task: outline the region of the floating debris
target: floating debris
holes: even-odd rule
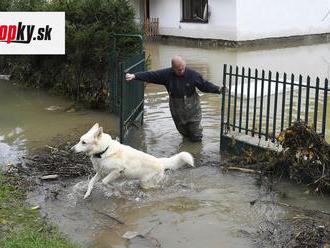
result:
[[[58,178],[59,176],[56,174],[52,174],[54,175],[48,175],[39,177],[43,180],[53,180]]]
[[[50,111],[56,111],[64,109],[63,108],[59,106],[50,106],[44,109]]]
[[[105,213],[101,211],[95,210],[96,212],[109,218],[117,222],[118,223],[124,225],[122,224],[126,224],[124,222],[117,218],[107,213]]]
[[[64,109],[64,111],[69,113],[76,112],[77,111],[77,107],[76,104],[73,104]]]
[[[137,232],[131,231],[127,231],[122,237],[129,240],[134,238],[138,236],[140,234]]]
[[[8,80],[6,81],[10,80],[10,75],[0,75],[0,80]]]
[[[30,208],[32,209],[30,210],[36,210],[40,209],[40,206],[38,205]]]
[[[230,166],[225,168],[228,170],[233,170],[245,173],[260,174],[261,174],[261,171],[257,170],[250,169],[237,167]]]

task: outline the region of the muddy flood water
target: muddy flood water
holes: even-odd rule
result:
[[[170,115],[167,91],[161,86],[149,84],[146,88],[145,97],[145,120],[143,128],[138,132],[130,143],[137,148],[156,156],[169,156],[181,151],[191,152],[197,158],[197,167],[183,169],[168,173],[165,181],[160,188],[146,191],[140,189],[134,181],[118,181],[109,186],[97,184],[88,200],[82,200],[87,187],[88,178],[80,178],[47,184],[30,193],[28,201],[34,205],[39,205],[43,214],[62,231],[75,241],[87,247],[189,247],[194,248],[209,247],[258,247],[260,229],[264,223],[275,223],[295,215],[291,208],[286,208],[275,203],[279,202],[314,210],[330,211],[330,198],[306,194],[304,187],[285,182],[280,183],[272,190],[258,185],[256,176],[234,172],[223,173],[218,166],[222,158],[219,152],[220,106],[220,96],[210,94],[201,94],[204,135],[202,143],[191,143],[180,136],[176,130]],[[105,131],[116,137],[118,133],[118,119],[109,113],[86,110],[71,111],[71,102],[39,91],[22,89],[12,85],[7,81],[0,81],[0,164],[18,163],[20,158],[36,148],[51,144],[54,137],[65,137],[73,133],[82,134],[96,122],[101,124]],[[171,57],[176,54],[180,54],[187,59],[187,64],[201,73],[204,77],[221,86],[222,64],[247,65],[251,67],[321,77],[329,77],[330,69],[330,44],[324,44],[262,50],[205,49],[156,43],[147,43],[146,53],[151,56],[151,69],[157,69],[169,66]],[[121,236],[129,231],[135,237],[129,241]],[[269,242],[262,245],[272,247],[273,243]],[[55,199],[52,195],[54,191],[59,193]],[[249,203],[257,199],[254,205]]]

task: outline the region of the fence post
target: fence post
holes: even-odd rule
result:
[[[276,78],[275,93],[274,106],[273,123],[273,132],[272,139],[273,143],[275,141],[276,131],[277,115],[277,110],[278,94],[278,90],[279,78],[279,74],[280,73],[276,72]]]
[[[240,108],[239,121],[239,132],[241,132],[242,126],[242,122],[243,106],[243,100],[244,96],[243,98],[244,92],[244,81],[245,73],[245,69],[243,66],[242,70],[242,74],[241,87],[240,104]]]
[[[222,97],[221,114],[221,122],[220,135],[220,139],[222,139],[222,138],[224,131],[224,126],[225,110],[225,88],[222,91]],[[224,64],[223,71],[223,87],[227,87],[226,86],[226,78],[227,64]],[[220,148],[221,146],[221,141],[220,142]]]
[[[258,77],[258,71],[259,70],[255,69],[255,79],[254,96],[254,106],[253,117],[252,132],[252,136],[253,138],[255,133],[256,127],[256,120],[257,98],[257,93]]]
[[[327,114],[326,110],[327,112],[327,102],[328,86],[328,79],[326,79],[325,82],[324,86],[324,90],[323,107],[323,112],[322,129],[322,134],[325,139],[326,120],[327,120],[326,118]]]
[[[249,126],[249,111],[250,103],[249,105],[250,101],[250,89],[251,73],[251,68],[248,68],[248,79],[247,96],[246,113],[246,129],[245,133],[248,134]]]
[[[227,116],[227,122],[228,128],[230,123],[230,119],[231,103],[231,97],[232,81],[232,65],[230,65],[229,74],[229,87],[228,91],[229,91],[228,97],[228,101]]]
[[[267,99],[266,116],[266,130],[265,139],[268,140],[269,132],[269,123],[270,107],[271,94],[272,78],[272,73],[273,72],[269,71],[268,80],[268,86]]]
[[[259,133],[258,137],[261,138],[262,129],[262,125],[263,117],[262,119],[263,113],[263,102],[264,86],[265,72],[266,71],[262,70],[261,87],[260,105],[259,124]]]
[[[289,113],[289,123],[288,123],[289,125],[288,126],[290,127],[292,123],[292,114],[293,102],[294,86],[294,76],[295,75],[291,74],[291,81],[290,94],[290,98]]]
[[[298,95],[298,100],[297,115],[297,120],[300,121],[301,109],[301,105],[302,89],[302,75],[299,75],[299,80]]]
[[[288,74],[284,73],[283,80],[283,87],[282,104],[281,121],[281,132],[283,131],[284,127],[285,110],[286,96],[286,86],[287,82],[286,81],[287,75]]]
[[[234,111],[233,116],[234,114],[233,119],[233,131],[235,131],[236,123],[236,118],[237,102],[237,88],[238,82],[239,70],[238,66],[236,66],[235,79],[235,87],[234,102]]]
[[[308,124],[309,114],[309,104],[310,88],[310,76],[308,76],[307,79],[306,95],[305,110],[305,121],[306,125]]]
[[[315,132],[317,131],[317,127],[318,111],[318,107],[319,91],[319,81],[320,81],[318,77],[316,79],[316,89],[315,94],[314,111],[314,119],[313,123]]]

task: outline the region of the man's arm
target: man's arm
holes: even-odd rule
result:
[[[133,74],[127,73],[125,77],[127,81],[134,80],[139,80],[157,84],[165,85],[167,80],[166,80],[168,76],[168,70],[166,69],[161,69],[161,70],[145,72],[138,72]]]
[[[198,73],[197,73],[195,82],[195,86],[201,91],[207,93],[212,93],[221,94],[224,89],[225,91],[225,88],[224,87],[220,87],[206,80]]]

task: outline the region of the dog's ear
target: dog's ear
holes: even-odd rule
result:
[[[101,127],[100,126],[96,132],[95,131],[94,137],[96,138],[100,138],[103,132],[103,128]]]
[[[95,123],[91,129],[91,130],[95,130],[99,128],[99,124],[97,123]]]
[[[90,129],[88,132],[89,133],[95,133],[98,129],[99,128],[99,124],[97,123],[95,123]]]

